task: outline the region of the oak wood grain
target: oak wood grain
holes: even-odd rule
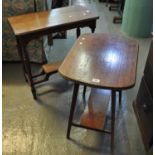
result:
[[[83,114],[82,115],[80,120],[80,124],[87,127],[92,128],[98,129],[102,130],[104,127],[105,122],[106,118],[106,113],[110,99],[110,92],[112,92],[108,90],[96,89],[92,89],[91,92],[90,97],[89,95],[88,103]]]
[[[139,48],[138,43],[133,40],[123,37],[115,35],[107,34],[87,34],[81,35],[74,45],[61,65],[59,69],[59,73],[63,76],[68,79],[76,82],[94,87],[105,88],[109,89],[118,90],[130,88],[135,85],[138,54]]]
[[[91,11],[87,8],[83,6],[68,6],[70,7],[66,7],[50,10],[52,11],[48,11],[33,13],[26,14],[12,17],[9,17],[8,19],[12,27],[15,34],[16,35],[21,35],[38,31],[42,31],[49,28],[60,26],[67,25],[75,23],[82,21],[88,21],[93,19],[97,19],[100,17]]]

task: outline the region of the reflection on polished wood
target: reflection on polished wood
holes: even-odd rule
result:
[[[94,87],[104,88],[116,90],[126,89],[134,86],[136,78],[136,73],[138,54],[138,45],[135,41],[126,38],[108,34],[86,34],[79,37],[79,38],[72,48],[70,52],[65,59],[59,69],[60,74],[68,79],[87,85]]]
[[[52,11],[48,11],[33,13],[26,14],[18,16],[10,17],[8,19],[11,24],[14,31],[15,35],[21,35],[38,31],[43,30],[41,31],[48,29],[52,27],[62,26],[67,24],[68,25],[72,24],[73,23],[78,23],[81,21],[88,21],[94,19],[98,19],[99,17],[94,13],[87,8],[82,6],[68,6],[70,7],[66,7],[50,10]]]

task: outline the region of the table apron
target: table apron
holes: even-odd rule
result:
[[[72,23],[70,24],[57,26],[42,30],[35,31],[30,33],[20,35],[16,35],[16,37],[20,39],[24,44],[28,44],[28,42],[34,39],[38,38],[42,36],[47,35],[51,33],[59,32],[68,30],[76,28],[88,27],[91,28],[91,29],[93,32],[96,27],[96,19],[93,20],[87,21],[85,21]]]

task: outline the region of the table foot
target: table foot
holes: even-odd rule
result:
[[[32,94],[34,99],[36,100],[37,98],[36,91],[34,87],[31,87]]]
[[[28,80],[25,73],[24,74],[25,82],[28,83]]]

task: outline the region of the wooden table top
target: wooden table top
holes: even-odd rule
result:
[[[9,21],[12,27],[15,34],[16,35],[21,35],[33,32],[47,29],[53,27],[62,26],[68,24],[77,23],[75,22],[80,22],[88,20],[97,19],[100,17],[93,12],[91,12],[88,8],[81,6],[68,6],[70,7],[66,7],[55,9],[48,11],[34,13],[30,13],[22,15],[11,17],[8,18]]]
[[[94,87],[112,89],[114,90],[131,88],[135,85],[137,65],[139,47],[137,43],[133,40],[122,37],[116,35],[104,34],[86,34],[80,36],[64,60],[59,69],[59,73],[66,78],[70,80],[90,86]]]

